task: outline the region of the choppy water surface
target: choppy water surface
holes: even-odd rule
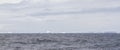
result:
[[[69,34],[0,34],[0,50],[120,50],[120,34],[95,34],[89,33],[91,34],[86,33],[88,34],[71,33]]]

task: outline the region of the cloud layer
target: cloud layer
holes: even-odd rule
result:
[[[0,32],[45,32],[49,30],[49,31],[54,32],[105,32],[109,31],[120,32],[120,25],[119,21],[120,17],[120,1],[118,0],[9,0],[0,0]]]

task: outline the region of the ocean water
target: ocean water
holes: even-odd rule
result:
[[[91,33],[84,33],[86,34],[80,33],[69,33],[65,34],[61,33],[51,34],[52,33],[48,34],[50,33],[46,34],[32,33],[33,34],[25,33],[26,34],[20,33],[22,34],[18,33],[20,34],[0,34],[0,50],[120,50],[120,34],[108,33],[103,34],[102,32],[102,34],[98,33],[99,34]]]

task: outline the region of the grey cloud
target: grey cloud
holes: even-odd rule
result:
[[[60,12],[61,11],[54,12],[50,12],[53,10],[46,12],[40,12],[29,14],[31,16],[43,16],[56,15],[64,15],[77,14],[83,14],[90,13],[94,13],[107,12],[109,13],[120,12],[120,7],[116,7],[118,8],[106,8],[96,9],[84,10],[80,11],[82,10],[72,11],[62,11]]]
[[[31,0],[30,1],[26,0],[25,1],[23,0],[23,2],[15,4],[4,4],[0,5],[0,28],[1,32],[44,32],[48,30],[50,30],[54,32],[89,32],[109,31],[118,31],[119,28],[118,28],[120,24],[117,22],[119,21],[120,5],[119,6],[120,1],[118,0],[96,0],[92,1],[84,0],[70,0],[66,2],[56,3],[52,2],[48,3],[49,2],[43,1],[41,2],[40,0],[36,3],[37,0],[36,1],[34,0],[34,4]]]

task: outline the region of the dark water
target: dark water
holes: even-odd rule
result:
[[[96,34],[90,33],[89,35],[88,33],[86,34],[73,33],[67,34],[38,34],[32,33],[34,34],[0,34],[0,50],[120,50],[120,34]]]

